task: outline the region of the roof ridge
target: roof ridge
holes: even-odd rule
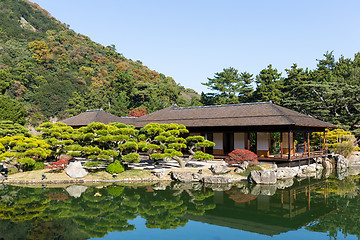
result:
[[[271,105],[278,113],[279,111],[279,114],[288,120],[290,124],[292,124],[296,125],[296,122],[283,111],[278,107],[282,107],[280,106],[279,106],[273,103],[271,103]]]
[[[216,105],[197,106],[187,107],[180,107],[174,106],[174,109],[177,110],[185,109],[202,108],[206,108],[219,107],[236,106],[249,105],[264,104],[268,104],[273,102],[271,101],[266,101],[264,102],[258,102],[244,103],[232,104]]]

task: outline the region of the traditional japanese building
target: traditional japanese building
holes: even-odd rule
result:
[[[88,125],[89,124],[93,122],[98,122],[102,123],[107,124],[114,122],[118,122],[123,123],[129,125],[134,125],[134,120],[137,118],[131,117],[119,117],[115,115],[106,112],[101,109],[97,109],[95,110],[87,110],[87,111],[72,117],[63,120],[59,122],[61,122],[73,127],[73,128],[77,128]]]
[[[330,123],[325,122],[312,117],[277,105],[270,102],[253,103],[191,107],[179,107],[175,105],[139,118],[135,122],[135,126],[138,128],[142,127],[149,123],[175,123],[185,125],[190,132],[190,135],[203,135],[207,139],[216,143],[215,147],[207,151],[217,156],[224,156],[235,149],[248,149],[257,153],[259,160],[263,160],[285,162],[312,158],[316,156],[324,156],[325,152],[325,128],[335,128],[336,126]],[[318,146],[310,146],[311,132],[322,132],[321,139]]]
[[[107,124],[111,122],[119,122],[140,128],[150,123],[168,124],[173,123],[181,124],[185,125],[190,132],[190,135],[201,135],[216,144],[213,148],[205,150],[218,157],[224,157],[234,149],[248,149],[258,154],[259,160],[277,162],[290,162],[309,159],[319,156],[325,156],[325,128],[337,128],[333,124],[322,121],[312,117],[277,105],[270,102],[253,103],[192,107],[179,107],[175,105],[149,114],[138,118],[124,117],[119,117],[100,110],[92,110],[64,120],[62,122],[74,127],[84,126],[93,122],[101,122]],[[312,132],[322,132],[318,141],[318,146],[310,146],[310,140]]]

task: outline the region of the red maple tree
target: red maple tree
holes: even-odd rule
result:
[[[251,165],[259,163],[257,158],[258,158],[256,154],[248,150],[244,149],[235,149],[228,155],[229,157],[224,160],[230,165],[233,164],[238,164],[245,161],[248,161]]]
[[[62,160],[64,159],[60,160],[59,160],[55,162],[50,162],[49,165],[48,165],[44,167],[52,170],[55,171],[60,171],[64,169],[67,165],[69,161],[67,160]]]

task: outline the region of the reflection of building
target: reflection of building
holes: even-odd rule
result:
[[[256,197],[250,197],[248,202],[235,201],[229,198],[228,192],[215,192],[214,199],[217,206],[215,209],[206,211],[204,215],[200,216],[188,216],[191,220],[248,231],[271,236],[298,229],[336,209],[335,207],[327,204],[327,189],[325,181],[321,181],[309,183],[305,179],[302,182],[294,184],[292,187],[284,190],[277,190],[275,195],[271,196],[259,195]],[[232,191],[230,194],[234,194]],[[241,192],[238,193],[243,195]]]

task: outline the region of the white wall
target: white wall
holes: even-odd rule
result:
[[[235,132],[234,135],[234,149],[245,149],[245,133],[241,132]]]
[[[223,149],[223,133],[213,133],[213,142],[215,143],[215,147],[214,145],[213,149]]]
[[[268,151],[270,148],[269,144],[270,134],[269,132],[258,132],[257,135],[257,150],[264,150]]]
[[[283,148],[288,148],[288,134],[287,132],[283,132],[282,134]],[[291,133],[290,138],[291,136],[291,148],[295,147],[294,146],[294,133]]]

